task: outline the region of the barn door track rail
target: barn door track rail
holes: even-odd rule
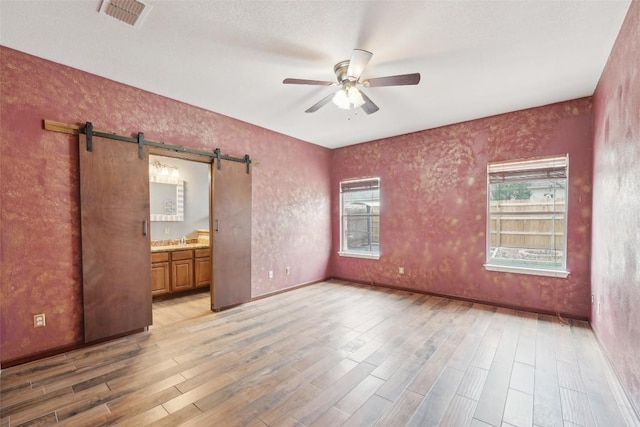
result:
[[[143,159],[143,146],[147,146],[166,149],[178,152],[204,156],[217,160],[216,165],[217,169],[221,170],[221,161],[224,160],[246,164],[246,173],[249,174],[252,161],[247,153],[244,157],[236,157],[222,154],[220,149],[216,148],[213,152],[188,148],[186,147],[148,140],[144,138],[144,134],[140,132],[134,137],[94,129],[91,122],[86,122],[84,126],[73,125],[45,119],[44,122],[44,129],[57,132],[73,134],[86,134],[86,147],[87,151],[92,151],[92,136],[134,143],[138,145],[138,158]]]

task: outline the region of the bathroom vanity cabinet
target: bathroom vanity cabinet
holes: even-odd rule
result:
[[[211,266],[210,249],[201,247],[192,249],[188,249],[183,246],[179,246],[174,249],[153,250],[151,255],[152,259],[151,276],[151,287],[152,295],[159,295],[184,292],[196,288],[209,286],[211,282]]]

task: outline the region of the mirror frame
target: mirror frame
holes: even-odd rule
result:
[[[172,184],[176,186],[176,215],[172,215],[156,214],[150,213],[150,221],[156,222],[161,221],[173,222],[184,221],[184,181],[179,178],[170,176],[154,175],[149,175],[149,182],[151,183]]]

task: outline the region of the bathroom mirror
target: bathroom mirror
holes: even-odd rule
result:
[[[150,221],[184,221],[184,182],[180,179],[172,176],[150,175]]]

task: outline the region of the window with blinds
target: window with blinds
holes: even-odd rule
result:
[[[506,271],[566,277],[566,239],[568,172],[568,155],[490,163],[487,165],[488,204],[486,268],[490,270]]]
[[[340,255],[370,258],[379,258],[380,250],[380,178],[369,178],[340,181],[340,200],[341,230]]]

